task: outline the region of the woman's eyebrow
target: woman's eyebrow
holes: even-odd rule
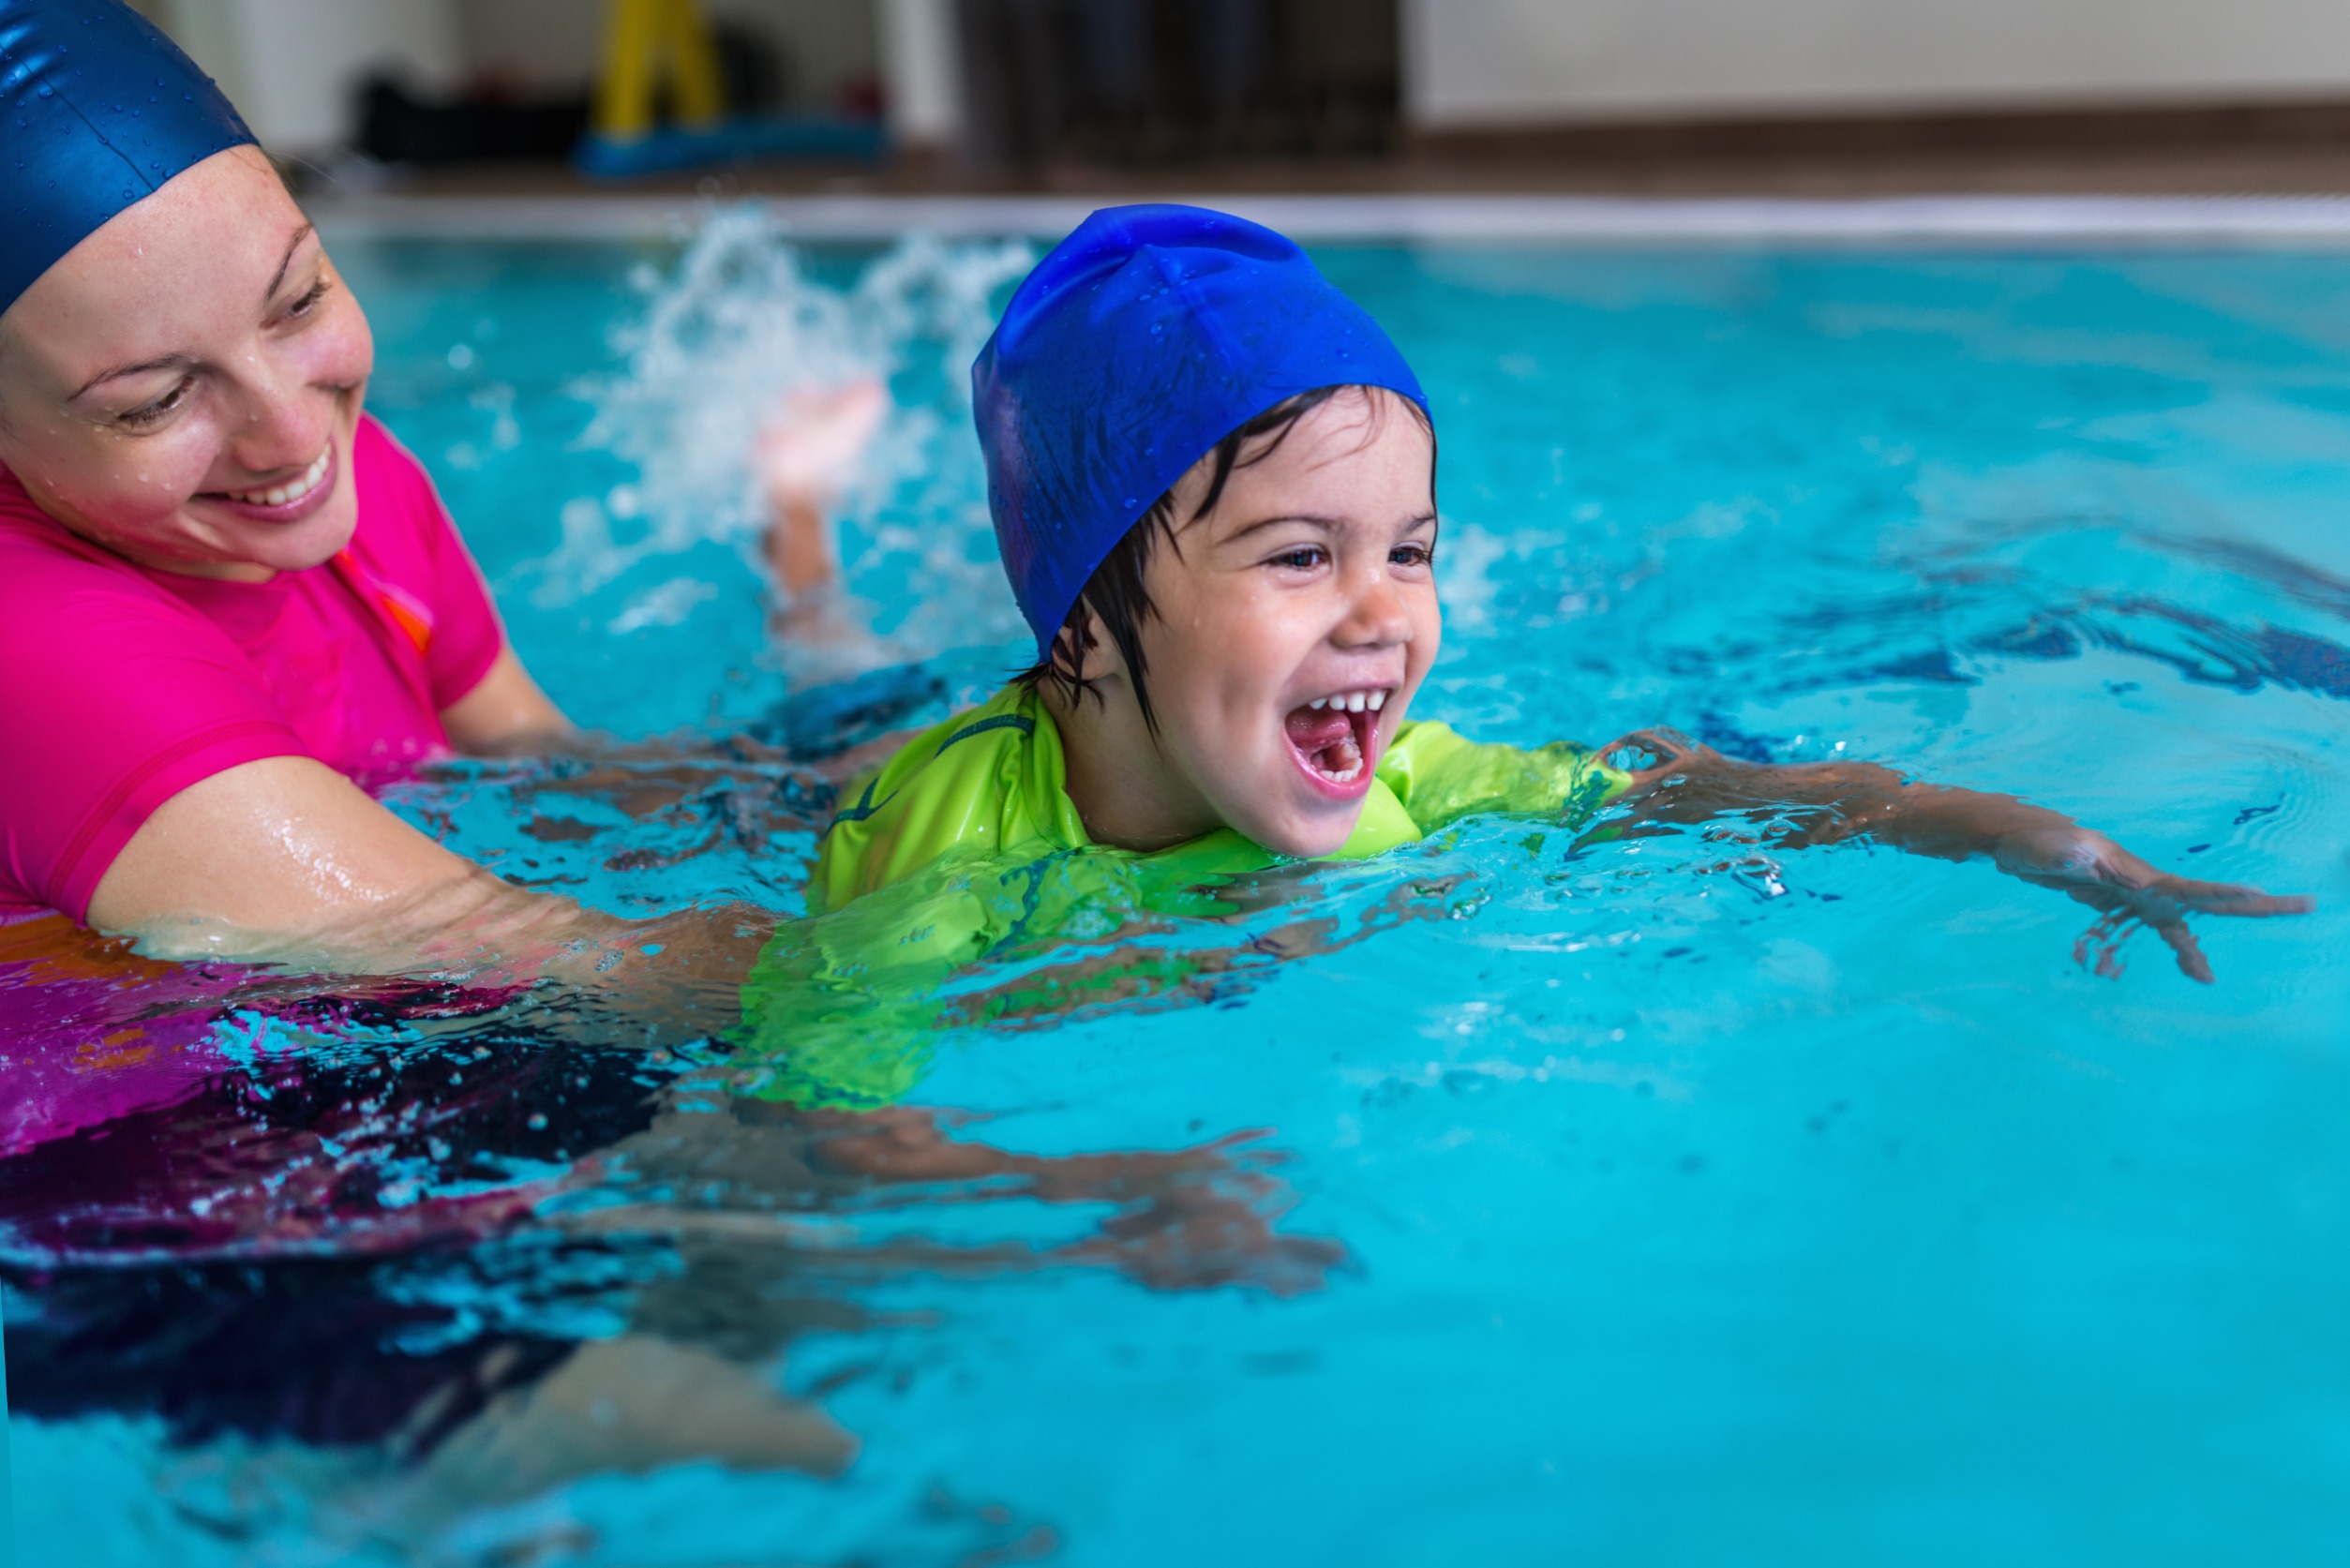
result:
[[[183,366],[190,363],[188,355],[172,354],[107,369],[86,381],[67,398],[67,403],[76,401],[99,385],[110,381],[148,372]],[[305,221],[292,235],[279,263],[262,297],[264,302],[275,296],[282,285],[304,241],[315,232],[313,224]]]
[[[153,371],[185,366],[191,362],[187,355],[172,354],[109,369],[91,379],[69,396],[66,402],[77,401],[95,388],[110,381]]]
[[[275,296],[286,277],[295,255],[305,239],[312,235],[315,231],[313,223],[305,222],[292,236],[278,267],[263,295],[264,302]]]

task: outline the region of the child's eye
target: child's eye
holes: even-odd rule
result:
[[[1390,553],[1391,565],[1420,568],[1432,562],[1432,548],[1425,545],[1414,543],[1397,546]]]
[[[1326,550],[1320,545],[1302,545],[1272,557],[1269,564],[1295,570],[1310,570],[1325,562],[1328,558]]]
[[[143,430],[157,426],[185,400],[193,383],[193,377],[185,377],[160,397],[117,416],[117,423],[135,430]]]

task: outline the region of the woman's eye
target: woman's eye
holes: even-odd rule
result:
[[[329,279],[321,277],[301,296],[287,308],[285,314],[288,319],[298,319],[307,315],[330,289]]]
[[[185,378],[160,397],[117,416],[118,423],[135,429],[147,428],[158,424],[184,401],[192,384],[192,378]]]

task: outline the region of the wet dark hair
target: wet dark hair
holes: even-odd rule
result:
[[[1088,612],[1098,615],[1131,675],[1135,697],[1148,730],[1158,733],[1146,682],[1146,658],[1141,643],[1142,626],[1158,613],[1145,587],[1146,571],[1161,539],[1175,545],[1175,486],[1170,486],[1132,526],[1096,570],[1065,620],[1047,655],[1014,678],[1032,689],[1048,680],[1072,707],[1084,694],[1102,701],[1095,681],[1085,675],[1085,660],[1093,644],[1085,627]],[[1304,416],[1342,394],[1355,391],[1368,396],[1373,422],[1385,416],[1380,388],[1340,383],[1297,394],[1259,413],[1227,434],[1200,460],[1210,465],[1209,487],[1184,524],[1196,522],[1216,507],[1235,470],[1260,463],[1276,452]],[[1398,396],[1399,402],[1435,441],[1428,413],[1416,402]]]

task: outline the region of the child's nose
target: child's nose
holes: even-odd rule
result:
[[[1339,628],[1335,639],[1340,646],[1352,649],[1388,647],[1412,640],[1413,624],[1401,591],[1383,571],[1362,585],[1352,597],[1349,613]]]

